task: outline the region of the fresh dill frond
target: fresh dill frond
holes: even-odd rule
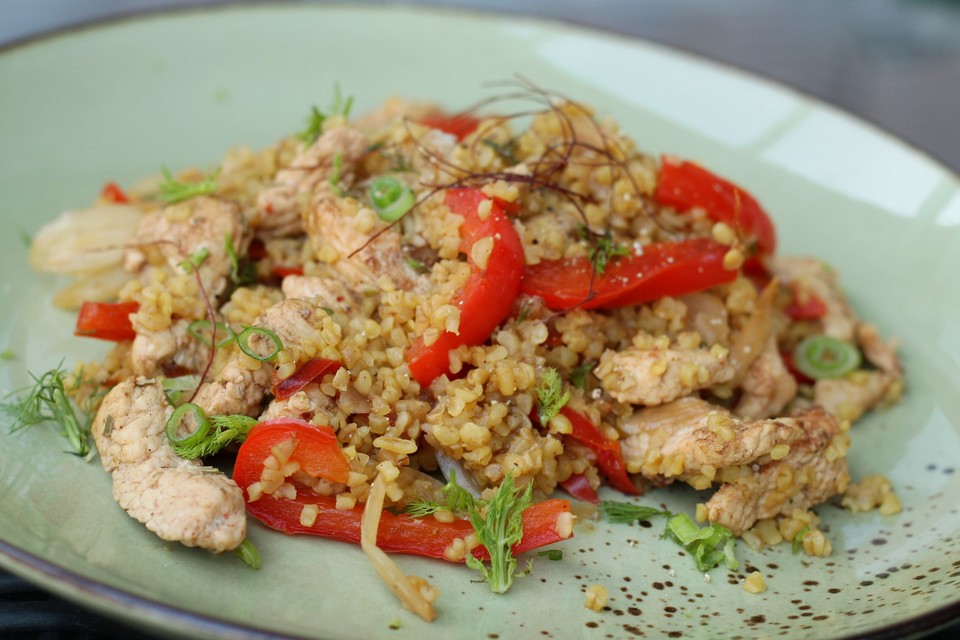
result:
[[[47,422],[54,422],[60,425],[75,454],[84,458],[90,451],[89,443],[91,435],[90,419],[85,415],[82,421],[78,416],[64,386],[65,372],[58,367],[50,370],[38,377],[31,374],[34,381],[33,385],[20,391],[21,399],[0,405],[4,411],[13,418],[12,431],[18,431],[25,428]]]
[[[175,179],[167,167],[163,167],[162,172],[165,179],[159,186],[160,192],[160,199],[167,203],[171,204],[195,197],[214,194],[217,188],[216,179],[219,174],[219,169],[197,182],[182,182]]]
[[[407,505],[404,512],[414,517],[424,517],[442,510],[447,510],[461,517],[467,516],[470,512],[476,508],[476,501],[471,493],[457,483],[456,472],[451,470],[448,482],[441,490],[444,498],[443,502],[424,500],[416,500]]]
[[[610,232],[607,230],[604,234],[596,238],[595,242],[589,251],[588,256],[590,262],[598,275],[603,275],[608,265],[617,258],[626,256],[630,254],[630,250],[625,246],[614,243]]]
[[[412,501],[406,505],[403,512],[415,518],[420,518],[432,515],[439,511],[446,510],[446,506],[438,502],[420,499]]]
[[[348,119],[353,103],[353,97],[351,96],[344,99],[338,83],[334,84],[334,96],[333,103],[330,109],[329,115],[324,113],[315,105],[311,107],[311,111],[308,117],[307,127],[297,135],[305,144],[309,145],[314,143],[322,133],[324,124],[328,118],[339,116]]]
[[[489,584],[492,591],[499,594],[505,593],[512,586],[517,563],[511,548],[523,538],[523,524],[522,513],[532,502],[531,494],[533,483],[529,483],[525,490],[516,490],[513,475],[508,472],[492,499],[483,503],[481,507],[471,510],[469,518],[479,541],[486,548],[490,555],[489,566],[471,553],[466,554],[466,562],[469,567],[480,572]]]
[[[627,524],[639,521],[647,521],[654,517],[672,517],[672,513],[668,511],[656,509],[651,507],[624,502],[604,500],[600,502],[598,506],[598,510],[604,519],[612,523]]]
[[[252,427],[259,423],[256,419],[243,415],[217,415],[206,417],[200,408],[188,403],[180,406],[172,415],[167,425],[168,440],[177,454],[184,459],[198,459],[216,454],[229,444],[243,441]],[[197,429],[189,436],[179,439],[168,437],[175,433],[184,416],[192,410],[199,423]]]
[[[552,418],[556,416],[569,400],[571,396],[570,391],[565,389],[563,381],[556,369],[552,368],[546,368],[541,375],[540,383],[537,387],[538,401],[538,414],[541,425],[547,425]]]
[[[598,363],[595,361],[584,361],[572,370],[569,375],[569,383],[582,390],[586,390],[588,376],[592,374]]]

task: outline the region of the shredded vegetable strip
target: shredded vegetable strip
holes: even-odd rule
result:
[[[436,613],[431,603],[414,583],[387,554],[378,547],[376,543],[385,494],[385,483],[381,475],[378,475],[373,484],[365,505],[361,522],[361,548],[370,560],[377,573],[404,605],[428,622],[436,619]]]

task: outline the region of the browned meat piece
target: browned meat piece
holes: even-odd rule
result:
[[[778,415],[796,393],[797,385],[794,378],[786,368],[780,355],[775,336],[770,336],[762,352],[746,371],[741,387],[743,393],[734,410],[739,415],[752,418],[766,418]]]
[[[197,372],[203,369],[210,355],[210,347],[204,344],[189,333],[188,328],[192,321],[181,319],[174,319],[169,328],[159,331],[151,331],[143,329],[138,333],[132,344],[130,353],[132,369],[137,375],[150,376],[161,373],[167,364],[193,372]]]
[[[817,380],[814,385],[814,403],[823,407],[838,419],[854,421],[883,400],[895,379],[892,375],[880,370],[861,370],[842,378]]]
[[[373,238],[373,232],[363,231],[358,228],[364,217],[358,213],[356,201],[339,197],[329,192],[319,198],[305,216],[306,231],[318,255],[328,262],[342,282],[347,286],[356,290],[378,289],[381,278],[388,276],[398,288],[410,289],[415,279],[406,264],[402,251],[400,234],[389,228]]]
[[[599,365],[594,371],[604,389],[618,401],[649,406],[665,403],[690,394],[694,391],[730,381],[734,375],[734,368],[724,354],[704,349],[687,349],[676,347],[665,349],[641,349],[633,347],[617,352],[607,350],[601,357]]]
[[[893,377],[899,379],[902,375],[902,366],[896,353],[896,340],[884,341],[875,326],[861,321],[856,328],[856,340],[867,360],[876,367]]]
[[[629,473],[641,473],[655,480],[660,476],[660,452],[669,440],[686,438],[696,430],[705,426],[709,415],[729,416],[728,411],[694,396],[688,396],[669,403],[643,409],[629,416],[620,426],[624,436],[621,440],[622,454]]]
[[[225,290],[231,269],[231,258],[226,246],[226,237],[230,238],[236,251],[242,255],[249,240],[245,233],[244,223],[236,202],[210,197],[195,197],[143,216],[135,238],[135,246],[127,250],[123,264],[128,271],[139,272],[144,279],[149,266],[163,264],[177,273],[183,273],[182,263],[192,256],[206,255],[199,264],[198,271],[207,294],[213,299]]]
[[[208,415],[231,414],[258,415],[266,392],[271,388],[274,370],[270,363],[258,363],[236,349],[214,380],[203,384],[197,394],[194,402],[203,408]],[[253,325],[274,331],[284,345],[299,345],[309,341],[315,343],[324,340],[320,329],[324,318],[329,317],[326,311],[305,300],[284,300],[272,306],[259,317]],[[251,348],[266,355],[274,348],[268,339],[255,333],[249,342]]]
[[[281,286],[284,296],[288,299],[311,299],[315,305],[341,311],[350,314],[359,305],[361,294],[335,278],[323,278],[315,276],[305,276],[291,275],[284,278]]]
[[[368,145],[366,137],[356,129],[345,127],[337,127],[326,132],[297,155],[288,167],[277,172],[274,185],[261,192],[257,201],[260,214],[256,224],[259,236],[276,237],[299,235],[303,233],[302,212],[310,205],[316,192],[320,189],[328,189],[332,174],[337,170],[340,184],[348,186],[353,183],[355,166],[365,153]]]
[[[165,435],[166,423],[173,410],[166,399],[159,381],[138,378],[117,384],[105,397],[94,421],[92,430],[104,469],[112,473],[114,498],[128,513],[164,540],[178,541],[187,546],[196,546],[219,552],[235,548],[242,542],[246,534],[245,501],[241,490],[232,480],[197,461],[186,460],[176,455]]]
[[[625,436],[620,443],[629,472],[638,472],[655,484],[663,486],[679,479],[701,490],[719,482],[721,487],[707,505],[710,520],[728,527],[738,534],[749,528],[758,519],[789,513],[794,508],[808,508],[843,490],[848,480],[845,437],[834,418],[820,407],[813,407],[786,418],[758,420],[735,419],[724,410],[692,397],[669,404],[640,410],[619,425]]]

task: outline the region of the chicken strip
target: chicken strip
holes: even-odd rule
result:
[[[270,364],[254,360],[237,349],[230,357],[214,380],[204,383],[200,388],[194,400],[208,415],[229,414],[258,415],[265,396],[272,386],[274,370]],[[317,348],[335,345],[340,336],[340,329],[330,318],[326,311],[305,300],[292,299],[282,301],[268,308],[257,320],[254,326],[270,330],[276,334],[284,345],[298,345],[302,348],[309,344]],[[259,353],[267,354],[275,348],[270,340],[256,333],[249,339],[249,346]]]
[[[190,334],[189,327],[193,321],[182,319],[175,319],[167,329],[156,331],[142,330],[133,340],[130,354],[132,370],[138,375],[150,376],[159,374],[171,367],[194,372],[202,370],[210,356],[210,347]],[[218,342],[223,336],[223,332],[218,331]]]
[[[821,406],[840,420],[855,421],[885,398],[895,380],[894,376],[882,370],[861,370],[841,378],[817,380],[814,384],[814,403]]]
[[[336,278],[324,278],[316,276],[309,276],[289,275],[284,278],[281,286],[284,296],[288,299],[308,299],[313,301],[315,305],[352,314],[358,307],[361,300],[361,294]]]
[[[778,415],[796,393],[797,387],[796,381],[784,364],[780,354],[775,336],[769,336],[763,350],[747,370],[741,384],[742,394],[733,411],[739,415],[752,418],[766,418]]]
[[[138,273],[146,283],[149,266],[165,266],[177,273],[183,273],[185,261],[197,262],[195,266],[208,296],[213,299],[225,291],[230,273],[233,259],[226,243],[229,238],[235,252],[242,256],[249,240],[238,205],[230,200],[201,196],[167,206],[143,217],[134,240],[136,245],[126,250],[123,266],[129,271]]]
[[[181,459],[170,445],[165,433],[166,422],[174,410],[167,402],[160,382],[140,377],[126,380],[113,388],[105,397],[93,423],[92,430],[104,469],[112,474],[114,498],[129,515],[144,524],[161,538],[218,552],[236,548],[247,535],[244,494],[233,481],[214,469],[202,466],[199,461]]]
[[[274,184],[260,193],[257,200],[259,215],[256,224],[258,234],[267,237],[282,237],[299,235],[304,232],[302,213],[310,204],[316,191],[322,186],[328,187],[332,177],[336,177],[339,184],[346,186],[353,184],[355,166],[367,151],[368,143],[366,137],[358,130],[345,126],[331,129],[322,134],[312,145],[306,147],[294,158],[289,167],[279,170],[276,175]]]
[[[619,425],[626,436],[620,442],[629,472],[639,472],[656,485],[667,485],[679,479],[702,491],[717,483],[722,485],[707,504],[709,519],[730,528],[737,535],[750,528],[756,520],[789,513],[795,508],[808,508],[844,490],[849,477],[845,455],[847,439],[834,418],[820,407],[809,408],[786,418],[758,420],[733,418],[727,411],[695,398],[685,398],[670,404],[639,410]]]
[[[306,231],[317,254],[330,265],[337,276],[347,287],[361,291],[368,289],[379,290],[382,277],[390,278],[396,286],[402,289],[411,289],[416,279],[403,257],[401,235],[390,227],[376,234],[362,228],[364,219],[376,215],[368,210],[364,211],[354,199],[342,198],[328,191],[320,195],[313,206],[306,214],[304,222]]]
[[[594,373],[600,380],[602,387],[618,401],[649,406],[665,403],[690,394],[694,391],[731,381],[736,370],[721,350],[691,349],[677,347],[644,349],[632,347],[618,352],[610,350],[604,352]]]

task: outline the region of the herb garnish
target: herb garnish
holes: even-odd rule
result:
[[[569,400],[571,396],[570,391],[565,389],[562,379],[555,368],[546,368],[541,375],[541,381],[537,388],[538,400],[538,415],[541,425],[547,425],[551,419],[556,416]]]
[[[323,131],[323,126],[327,118],[341,116],[344,118],[349,118],[349,114],[353,104],[353,96],[343,99],[339,84],[334,84],[334,100],[329,115],[323,113],[316,106],[312,106],[306,129],[297,135],[307,145],[314,143]]]
[[[456,483],[456,473],[451,471],[449,483],[442,489],[446,500],[443,504],[429,501],[416,501],[407,506],[405,512],[416,518],[433,514],[440,510],[448,510],[458,515],[464,515],[469,519],[480,542],[490,554],[490,565],[486,564],[468,552],[466,562],[469,567],[480,572],[494,593],[503,594],[512,586],[515,575],[517,562],[512,553],[512,547],[522,539],[523,533],[522,513],[531,503],[532,482],[525,490],[516,490],[513,476],[508,472],[493,498],[488,501],[476,499],[467,491]]]
[[[654,517],[666,517],[668,518],[674,516],[671,512],[646,506],[623,502],[606,500],[600,502],[598,506],[599,511],[606,521],[615,523],[626,524],[632,523],[638,521],[647,521]]]
[[[185,403],[177,408],[169,418],[166,427],[166,435],[177,455],[185,459],[197,459],[215,454],[231,443],[243,441],[250,429],[258,423],[256,419],[243,415],[217,415],[207,417],[198,405],[191,403]],[[176,435],[180,425],[188,413],[192,414],[197,427],[189,434],[180,438]]]
[[[600,235],[595,236],[595,240],[590,249],[588,255],[589,261],[598,275],[603,275],[609,263],[617,258],[626,256],[630,254],[630,250],[625,246],[616,244],[612,238],[611,232],[609,230]],[[586,239],[592,234],[585,226],[581,226],[581,235]]]
[[[699,571],[706,572],[723,563],[731,570],[736,570],[739,565],[734,554],[735,539],[729,529],[713,522],[701,528],[685,512],[675,515],[668,511],[629,503],[613,501],[602,501],[598,508],[605,519],[614,523],[632,523],[639,520],[646,521],[654,517],[664,517],[668,518],[663,537],[673,540],[691,554]]]
[[[4,411],[14,418],[11,431],[17,431],[24,428],[46,422],[56,422],[62,427],[64,435],[70,443],[76,456],[86,457],[90,451],[89,440],[91,436],[90,419],[86,416],[82,422],[78,417],[68,396],[64,384],[65,373],[59,367],[48,371],[39,377],[32,375],[35,382],[33,386],[22,390],[27,392],[25,397],[21,400],[0,405]]]
[[[570,371],[569,378],[569,382],[574,386],[582,390],[586,390],[588,377],[599,364],[595,361],[584,361]]]

